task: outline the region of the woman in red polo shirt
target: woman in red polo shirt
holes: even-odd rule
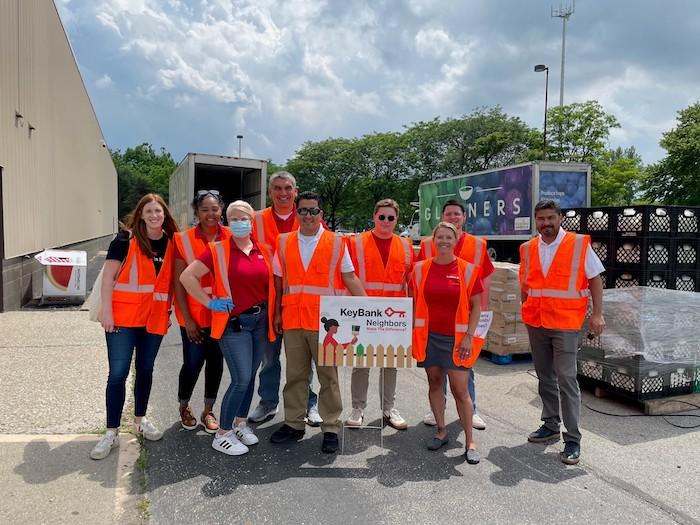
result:
[[[250,237],[254,209],[246,201],[235,201],[229,205],[226,213],[232,237],[220,243],[210,243],[208,249],[183,271],[180,281],[191,296],[214,312],[215,318],[212,322],[212,337],[220,337],[219,343],[231,375],[231,382],[222,399],[218,430],[211,445],[215,450],[230,455],[240,455],[248,452],[248,446],[258,444],[258,439],[247,425],[246,421],[252,398],[256,372],[260,364],[268,336],[268,299],[270,290],[271,258]],[[200,279],[210,271],[214,275],[215,287],[226,278],[232,299],[212,298],[201,288]],[[224,315],[225,328],[217,329],[218,320]],[[225,259],[228,259],[227,275],[221,275]],[[227,255],[221,257],[213,252]]]
[[[437,422],[437,432],[427,445],[429,450],[437,450],[449,442],[445,425],[445,399],[443,391],[443,383],[447,374],[461,424],[465,433],[465,455],[468,463],[474,464],[480,461],[473,438],[472,425],[472,403],[467,387],[469,368],[478,354],[480,343],[473,340],[480,314],[480,295],[483,290],[477,267],[455,256],[453,251],[459,236],[456,226],[442,221],[434,230],[433,235],[437,254],[433,258],[416,263],[412,278],[412,289],[415,302],[413,353],[418,362],[418,366],[425,368],[428,380],[430,405]]]

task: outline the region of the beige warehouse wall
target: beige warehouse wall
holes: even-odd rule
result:
[[[116,231],[117,209],[117,175],[107,148],[102,146],[104,139],[53,0],[0,0],[0,165],[3,171],[3,204],[5,259],[35,252],[50,247],[61,246],[107,235]],[[15,112],[21,113],[22,118],[16,118]]]

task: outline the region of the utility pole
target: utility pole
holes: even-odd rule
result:
[[[564,89],[565,67],[565,53],[566,31],[567,22],[570,17],[575,11],[575,0],[572,0],[572,4],[565,6],[561,4],[558,10],[551,8],[551,17],[562,18],[562,37],[561,60],[560,87],[560,96],[559,105],[564,106]]]

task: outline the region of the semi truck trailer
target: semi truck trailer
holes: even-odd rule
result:
[[[466,214],[464,231],[485,238],[491,255],[494,260],[518,262],[519,257],[518,246],[536,234],[534,219],[534,206],[541,199],[553,199],[559,201],[562,208],[590,206],[591,168],[589,164],[536,161],[422,183],[419,187],[419,220],[411,225],[411,236],[414,240],[431,235],[440,218],[443,204],[449,200],[456,200],[464,206]]]
[[[245,200],[258,210],[265,207],[266,191],[267,161],[219,155],[196,153],[188,153],[170,176],[169,187],[169,207],[179,226],[184,229],[194,224],[194,214],[190,204],[199,190],[217,190],[227,205],[236,200]]]

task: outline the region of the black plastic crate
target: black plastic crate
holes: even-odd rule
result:
[[[666,366],[649,362],[639,355],[633,355],[622,358],[606,359],[604,363],[604,381],[611,390],[625,396],[640,400],[660,398],[668,394],[669,374]]]
[[[606,234],[610,235],[614,230],[614,215],[610,212],[615,208],[603,207],[598,207],[596,208],[588,208],[584,214],[585,218],[584,233],[601,236]]]
[[[672,260],[675,259],[674,247],[671,239],[665,238],[640,238],[618,237],[613,240],[614,255],[612,257],[610,263],[613,267],[626,268],[657,269],[664,270],[672,268]]]
[[[585,215],[588,209],[584,208],[573,208],[562,210],[562,222],[561,226],[567,231],[578,233],[586,233],[585,226]]]
[[[698,269],[700,258],[700,241],[697,239],[673,239],[672,256],[672,267],[677,270],[693,270]]]
[[[610,268],[605,271],[607,275],[605,288],[622,288],[639,286],[643,286],[666,289],[672,289],[673,279],[673,273],[666,270],[642,270],[639,268]]]
[[[693,392],[695,384],[695,367],[688,363],[679,363],[668,365],[669,370],[668,375],[669,378],[667,395],[671,396],[689,394]]]
[[[605,267],[614,266],[614,249],[612,241],[610,237],[606,235],[591,235],[591,247],[593,251],[598,257]]]
[[[672,272],[671,282],[672,281],[674,290],[689,292],[700,292],[700,274],[696,271],[676,270]]]
[[[670,206],[650,205],[641,205],[637,206],[614,207],[610,208],[611,213],[614,217],[614,225],[613,232],[616,237],[670,237],[673,231],[672,227],[673,211]]]
[[[700,215],[700,207],[693,207],[675,206],[673,209],[673,219],[672,224],[673,232],[673,236],[677,238],[696,238],[700,237],[700,228],[698,218]]]

